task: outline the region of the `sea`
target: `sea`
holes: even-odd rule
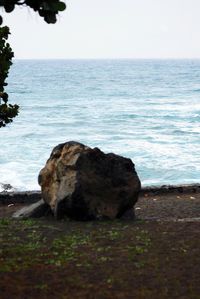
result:
[[[107,153],[112,152],[132,159],[143,186],[200,183],[200,60],[15,60],[9,74],[7,91],[9,95],[10,102],[20,104],[20,114],[9,126],[0,129],[0,183],[10,184],[17,190],[40,190],[37,180],[39,171],[43,168],[53,148],[60,143],[72,140],[80,142],[92,147],[97,147]]]

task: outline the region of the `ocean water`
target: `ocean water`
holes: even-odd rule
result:
[[[98,147],[106,152],[113,152],[131,158],[134,163],[143,185],[153,185],[195,183],[200,182],[200,156],[199,152],[200,142],[200,60],[20,60],[16,60],[11,69],[7,89],[10,94],[10,101],[21,106],[20,114],[11,125],[0,130],[0,183],[9,183],[18,190],[35,190],[39,189],[37,178],[39,171],[44,165],[53,147],[60,143],[71,140],[79,141],[93,147]]]

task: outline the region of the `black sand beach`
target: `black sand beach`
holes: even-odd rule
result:
[[[172,220],[188,218],[196,218],[200,217],[200,184],[192,184],[190,185],[179,185],[175,186],[169,185],[157,187],[144,187],[141,192],[137,203],[135,207],[136,216],[140,219],[159,220]],[[34,203],[41,199],[41,193],[38,191],[29,191],[25,192],[6,192],[0,193],[0,217],[8,217],[12,215],[16,210],[24,206]]]

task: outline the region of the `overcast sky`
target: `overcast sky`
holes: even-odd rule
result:
[[[35,13],[25,7],[16,9],[13,13],[9,14],[3,13],[4,21],[4,25],[9,25],[12,33],[10,40],[11,45],[15,52],[15,58],[108,58],[200,58],[200,0],[66,0],[67,10],[60,14],[58,22],[53,25],[48,25]]]

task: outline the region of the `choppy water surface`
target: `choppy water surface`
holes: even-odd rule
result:
[[[106,152],[113,152],[131,158],[135,164],[143,185],[153,185],[187,183],[200,182],[200,156],[199,152],[200,136],[200,60],[70,60],[64,60],[38,61],[25,60],[15,62],[10,72],[9,83],[10,100],[21,105],[21,112],[12,125],[4,129],[0,129],[0,182],[11,184],[19,190],[38,189],[37,178],[38,173],[45,163],[53,147],[60,143],[71,140],[79,141],[93,147],[97,146]]]

